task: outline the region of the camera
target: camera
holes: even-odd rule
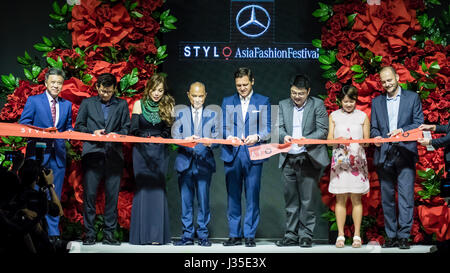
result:
[[[49,169],[43,167],[44,157],[44,155],[47,145],[45,142],[36,142],[35,145],[35,152],[36,160],[38,164],[40,167],[39,178],[37,184],[40,188],[47,186],[47,183],[44,176],[43,177],[42,171],[44,171],[45,175],[49,175],[50,171]]]

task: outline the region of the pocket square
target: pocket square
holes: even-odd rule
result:
[[[259,113],[261,111],[259,110],[252,110],[252,113]]]

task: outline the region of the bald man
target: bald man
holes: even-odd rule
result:
[[[195,196],[197,196],[198,205],[197,222],[198,227],[196,231],[199,246],[211,246],[208,229],[207,227],[210,220],[209,193],[211,178],[216,169],[215,159],[212,149],[218,145],[209,145],[197,144],[194,148],[190,148],[182,146],[179,147],[177,157],[175,161],[175,168],[178,174],[181,197],[182,213],[182,227],[183,233],[180,240],[174,244],[180,246],[194,244],[195,227],[193,222]],[[176,111],[177,120],[172,128],[172,137],[178,139],[217,138],[219,130],[218,122],[219,114],[208,107],[203,107],[207,94],[204,84],[199,82],[192,83],[187,94],[190,102],[190,106],[177,106]]]
[[[415,165],[418,159],[417,142],[400,142],[377,144],[375,149],[373,163],[377,168],[377,173],[380,181],[382,205],[384,216],[385,229],[387,237],[383,247],[398,247],[402,249],[410,249],[409,239],[413,221],[414,197]],[[397,135],[420,126],[424,120],[420,98],[418,94],[401,88],[398,82],[399,76],[393,67],[384,67],[379,72],[381,83],[386,92],[372,100],[371,119],[371,138],[384,138]],[[398,215],[395,195],[396,187],[398,194]]]

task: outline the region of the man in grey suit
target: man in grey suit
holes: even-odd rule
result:
[[[116,142],[100,142],[86,141],[83,144],[82,159],[84,174],[84,223],[86,235],[82,244],[89,245],[95,244],[96,238],[94,223],[96,215],[96,203],[97,189],[101,180],[105,178],[105,190],[104,233],[103,244],[118,245],[121,243],[114,238],[114,234],[117,224],[117,208],[119,189],[123,166],[123,162],[122,143]],[[104,73],[98,77],[96,85],[98,92],[98,96],[88,98],[83,100],[80,106],[74,130],[97,135],[119,134],[128,135],[130,124],[130,115],[127,102],[114,96],[116,91],[117,83],[115,76],[109,73]]]
[[[276,246],[286,246],[299,245],[303,247],[311,247],[316,218],[313,208],[314,202],[313,190],[325,168],[330,162],[326,145],[301,145],[293,144],[289,152],[280,154],[279,166],[282,170],[284,183],[284,192],[286,211],[286,231],[283,239],[276,242]],[[279,102],[279,132],[280,142],[288,143],[295,139],[326,139],[328,132],[328,115],[322,100],[309,96],[311,88],[309,79],[303,75],[297,75],[291,83],[290,98],[283,100]]]

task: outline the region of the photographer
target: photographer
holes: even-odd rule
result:
[[[27,159],[19,171],[19,177],[21,181],[22,190],[15,200],[15,204],[17,211],[14,220],[29,232],[34,246],[37,252],[52,253],[65,246],[65,244],[54,245],[50,242],[48,234],[48,225],[45,216],[47,214],[54,216],[63,216],[63,210],[54,189],[53,180],[53,171],[41,168],[38,162],[32,159]],[[47,195],[51,196],[49,201]]]

